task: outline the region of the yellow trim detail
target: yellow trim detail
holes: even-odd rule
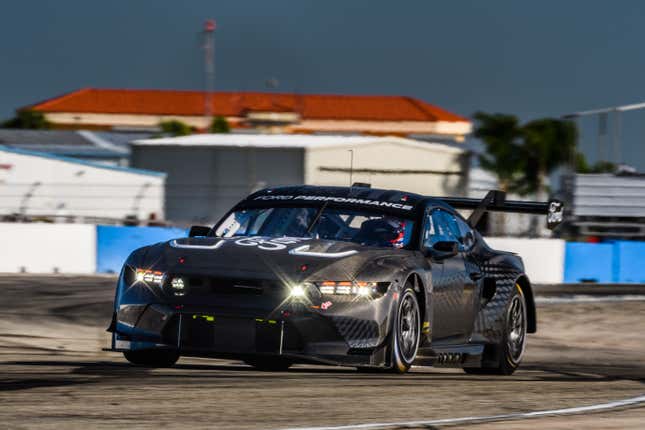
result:
[[[426,321],[422,323],[422,334],[429,334],[430,332],[430,322]]]

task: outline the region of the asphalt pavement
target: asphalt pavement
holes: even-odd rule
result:
[[[381,428],[434,428],[444,426],[481,429],[514,428],[645,428],[645,404],[639,404],[592,413],[582,412],[573,415],[479,422],[403,425],[408,422],[532,412],[601,404],[645,395],[645,301],[542,302],[538,304],[538,334],[530,336],[525,360],[520,370],[510,377],[465,375],[460,369],[415,368],[407,375],[359,373],[353,369],[329,366],[298,365],[286,372],[259,372],[239,362],[190,358],[182,359],[171,369],[150,369],[131,366],[119,354],[100,351],[108,345],[109,335],[105,332],[110,316],[115,277],[6,275],[0,277],[1,302],[0,317],[0,428],[160,428],[275,429],[385,424]]]

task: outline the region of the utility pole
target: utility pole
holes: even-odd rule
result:
[[[209,19],[205,21],[203,34],[204,36],[204,41],[203,45],[204,53],[205,79],[205,100],[204,113],[206,128],[208,128],[213,116],[213,95],[215,72],[214,56],[215,52],[214,39],[214,34],[216,26],[216,23],[214,19]]]

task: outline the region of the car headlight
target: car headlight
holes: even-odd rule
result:
[[[383,295],[390,283],[376,282],[350,281],[325,281],[317,283],[320,293],[324,295],[350,295],[362,297],[374,297]]]
[[[295,298],[304,297],[306,296],[306,288],[302,285],[296,285],[291,288],[290,292],[290,296]]]
[[[301,283],[289,286],[289,297],[296,300],[301,299],[310,299],[312,294],[312,289],[315,289],[315,284],[308,282]],[[317,291],[313,294],[316,295]]]
[[[137,269],[135,273],[135,283],[139,282],[161,286],[164,280],[164,273],[160,271],[156,271],[148,269]]]

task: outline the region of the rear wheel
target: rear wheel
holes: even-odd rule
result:
[[[392,352],[392,366],[391,370],[397,373],[404,373],[408,371],[416,357],[418,349],[420,337],[420,310],[415,291],[410,287],[406,287],[401,296],[395,317],[391,348]]]
[[[513,294],[506,309],[506,317],[503,337],[497,345],[488,345],[485,354],[496,358],[494,363],[485,365],[480,368],[464,368],[465,372],[471,374],[488,374],[511,375],[518,368],[523,356],[526,344],[527,324],[527,315],[526,302],[521,288],[517,283]]]
[[[257,358],[249,359],[245,360],[245,363],[259,370],[264,371],[286,371],[294,363],[290,360],[280,357],[264,357],[262,358]]]
[[[137,350],[133,351],[127,351],[123,352],[124,357],[131,363],[139,366],[156,367],[169,367],[175,364],[179,358],[179,352],[170,350]]]

